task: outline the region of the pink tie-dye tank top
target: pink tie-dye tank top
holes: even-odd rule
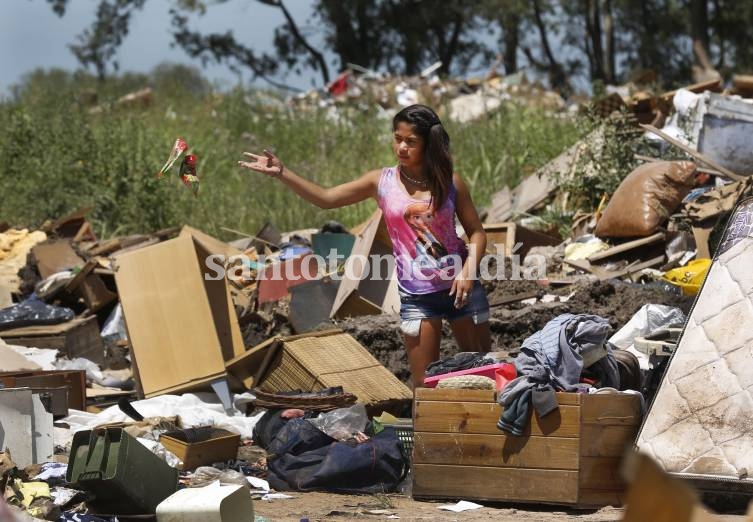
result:
[[[445,203],[438,211],[429,206],[429,200],[417,199],[409,195],[399,178],[397,167],[389,167],[382,170],[378,188],[378,204],[382,211],[393,246],[399,287],[404,291],[413,294],[424,294],[444,290],[450,288],[455,277],[459,273],[467,256],[466,244],[456,235],[455,209],[456,191],[454,184],[450,187]]]

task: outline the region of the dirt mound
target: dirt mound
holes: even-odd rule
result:
[[[490,282],[485,283],[491,304],[500,301],[505,297],[536,291],[539,298],[535,304],[514,303],[507,305],[492,307],[490,322],[493,350],[514,354],[526,338],[542,328],[550,320],[563,313],[594,314],[608,319],[615,332],[621,327],[645,304],[663,304],[680,308],[687,315],[694,299],[671,295],[663,287],[615,282],[585,282],[556,289],[544,289],[536,282],[523,280]],[[392,314],[351,318],[338,325],[352,335],[400,379],[407,383],[410,376],[402,338],[399,328],[399,316]],[[445,323],[440,351],[441,358],[453,355],[458,349],[452,336],[449,326]],[[541,302],[545,294],[557,296],[550,302]]]

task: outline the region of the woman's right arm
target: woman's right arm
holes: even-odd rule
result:
[[[326,188],[303,178],[283,165],[279,159],[271,153],[265,150],[263,156],[245,152],[244,153],[251,161],[239,161],[239,166],[277,178],[302,198],[323,209],[329,209],[341,207],[359,202],[370,197],[376,197],[378,184],[381,170],[370,171],[355,180],[332,187]]]

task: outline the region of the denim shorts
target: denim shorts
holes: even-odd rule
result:
[[[401,329],[406,335],[413,336],[418,335],[422,319],[443,318],[452,321],[468,316],[472,318],[475,324],[480,324],[489,321],[489,305],[484,287],[477,280],[474,284],[468,296],[466,304],[460,308],[455,307],[455,297],[449,294],[450,289],[426,294],[411,294],[398,289],[401,302],[400,312],[401,320]]]

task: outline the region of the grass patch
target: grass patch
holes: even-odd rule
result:
[[[282,230],[315,227],[332,218],[350,226],[365,220],[375,207],[373,200],[337,210],[321,210],[303,201],[274,180],[236,167],[242,152],[273,148],[290,169],[327,187],[352,179],[368,170],[392,164],[390,121],[369,110],[345,110],[335,117],[327,109],[303,111],[271,102],[266,93],[236,89],[221,95],[212,91],[196,72],[177,67],[173,70],[160,69],[148,76],[126,75],[98,85],[90,78],[57,71],[33,73],[11,98],[0,102],[0,117],[5,123],[0,130],[0,185],[0,218],[14,225],[35,226],[83,206],[93,206],[90,217],[98,235],[104,238],[131,233],[142,233],[187,223],[224,239],[233,239],[221,226],[254,233],[268,220]],[[488,205],[492,194],[506,184],[513,185],[580,138],[580,131],[573,120],[511,105],[467,125],[447,122],[457,171],[467,180],[477,206]],[[161,181],[153,179],[177,136],[184,137],[199,159],[198,171],[202,184],[198,200],[181,185],[176,175]],[[120,107],[112,103],[118,96],[148,84],[154,88],[153,100],[148,106]],[[105,108],[97,114],[89,113],[93,99]]]

